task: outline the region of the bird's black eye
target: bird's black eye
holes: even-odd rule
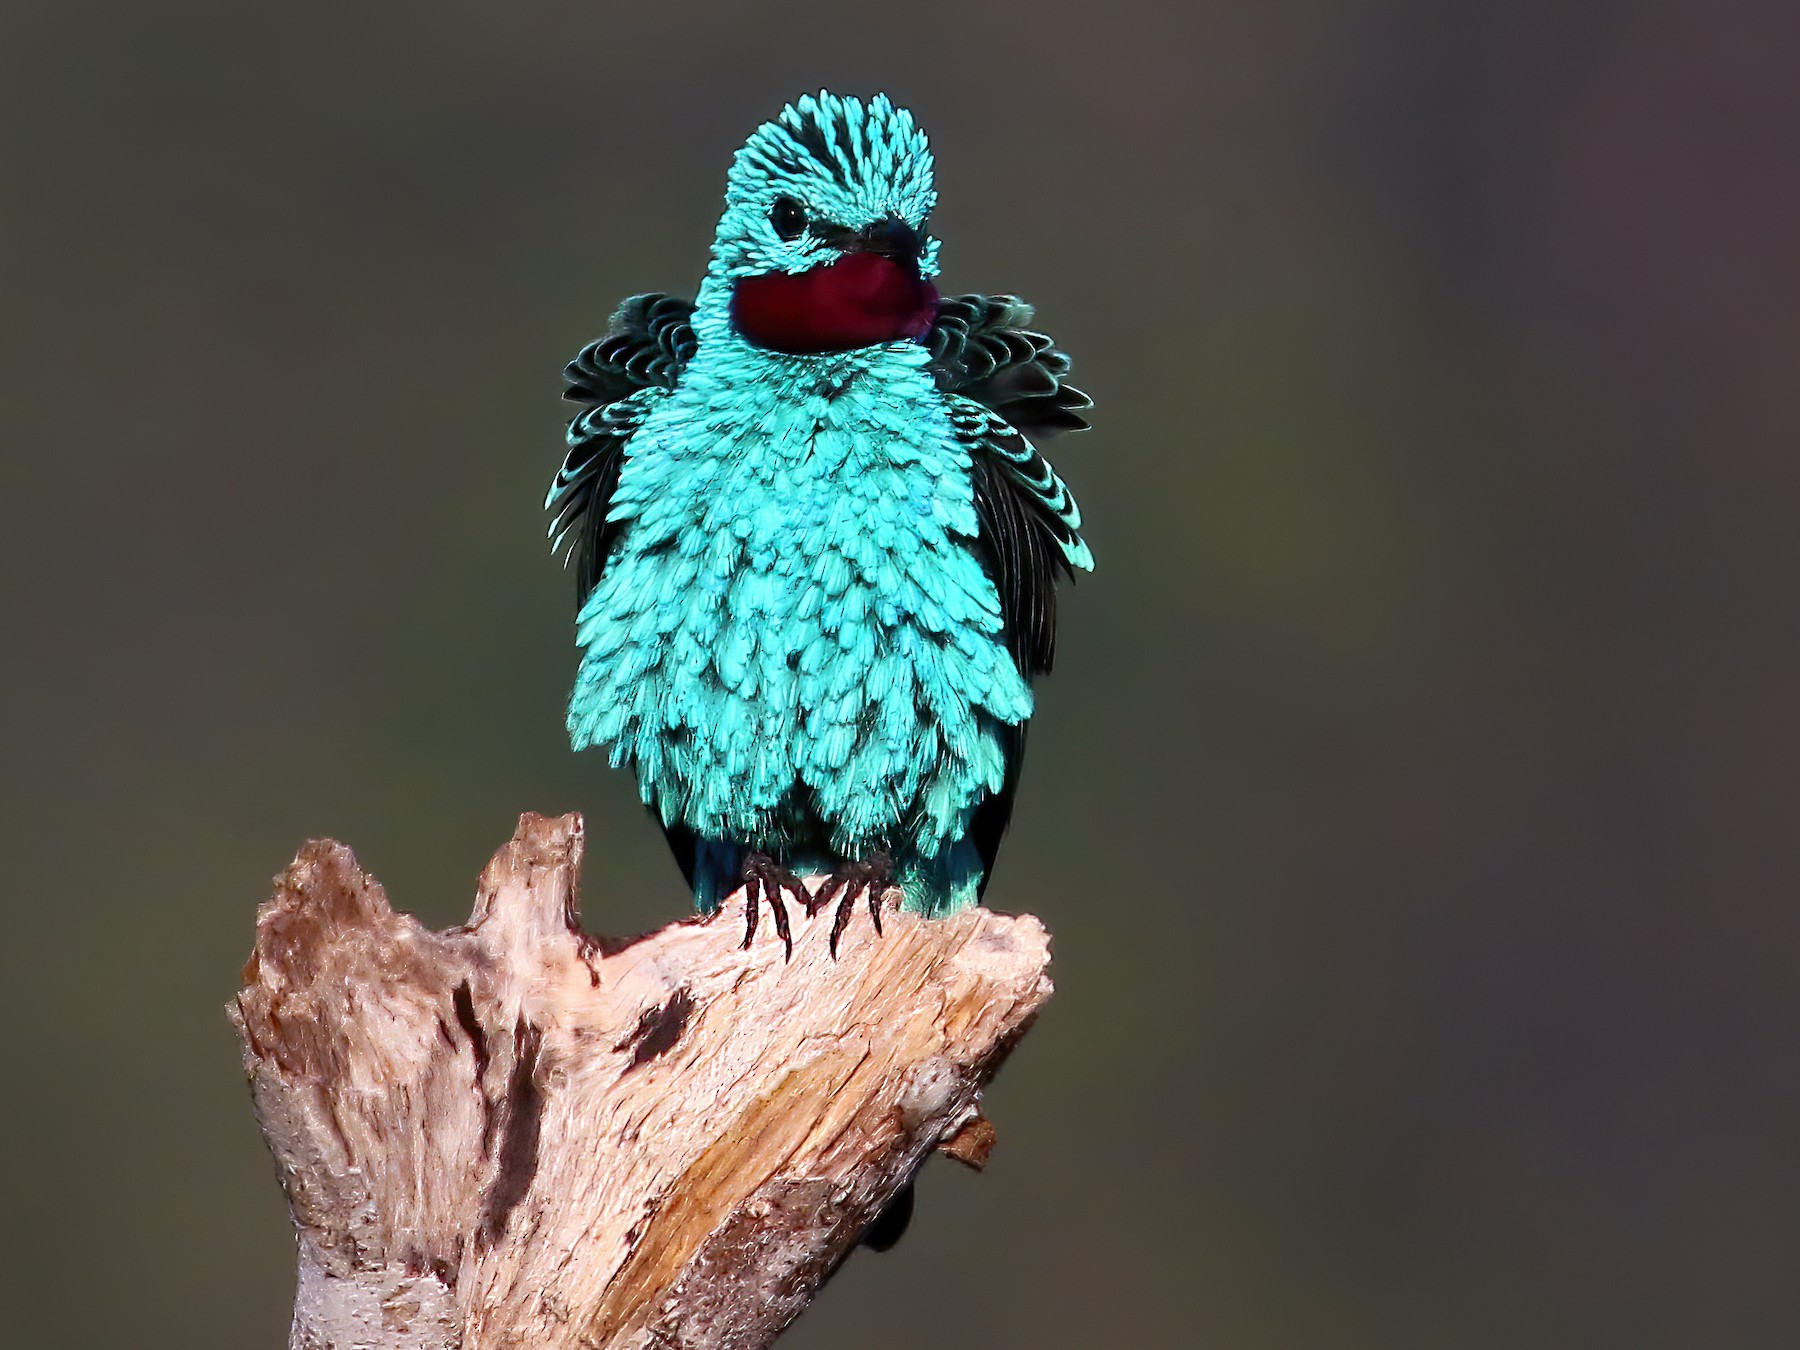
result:
[[[807,228],[807,215],[801,204],[791,197],[783,196],[776,199],[770,210],[770,221],[777,235],[786,242],[800,238]]]

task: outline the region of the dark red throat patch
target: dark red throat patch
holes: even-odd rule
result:
[[[934,284],[918,276],[915,268],[879,253],[849,253],[832,263],[799,274],[771,273],[739,279],[733,292],[731,312],[736,330],[755,345],[790,354],[820,354],[924,337],[934,323],[939,296]]]

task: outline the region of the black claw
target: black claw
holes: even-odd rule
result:
[[[783,871],[781,875],[779,884],[785,889],[792,893],[796,901],[804,907],[811,907],[811,896],[805,885],[804,881],[790,872]]]
[[[892,861],[886,854],[878,853],[861,862],[846,864],[834,870],[818,897],[821,908],[833,898],[839,898],[829,939],[829,949],[832,956],[836,957],[840,940],[849,925],[858,897],[866,897],[870,917],[877,934],[883,935],[879,910],[881,899],[892,880]]]
[[[746,929],[740,950],[746,950],[750,947],[757,927],[758,917],[760,881],[754,876],[746,876],[744,885],[745,895]]]
[[[791,892],[804,904],[810,903],[804,883],[765,854],[753,853],[746,856],[741,873],[745,892],[746,930],[741,949],[748,949],[754,938],[759,918],[761,901],[767,899],[776,931],[784,946],[784,959],[791,959],[793,949],[792,932],[783,891]]]
[[[840,939],[848,924],[861,883],[852,880],[845,888],[842,901],[838,906],[829,938],[829,950],[832,957],[836,958]]]
[[[808,898],[808,917],[815,916],[829,905],[846,884],[846,879],[834,873],[826,880],[817,893]]]
[[[791,930],[786,905],[778,887],[771,895],[771,910],[777,934],[784,944],[784,960],[791,960],[793,945]]]

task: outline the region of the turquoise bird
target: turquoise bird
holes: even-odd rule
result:
[[[633,296],[565,369],[566,398],[587,406],[568,425],[568,454],[546,498],[554,549],[567,552],[577,580],[579,665],[566,715],[573,748],[609,747],[613,766],[630,766],[704,913],[744,885],[749,945],[763,902],[791,952],[784,890],[812,912],[836,900],[832,953],[861,894],[878,929],[880,894],[898,884],[908,907],[935,916],[975,903],[989,879],[1018,785],[1034,678],[1052,667],[1058,576],[1093,567],[1075,500],[1035,445],[1056,432],[1084,428],[1089,398],[1066,381],[1070,360],[1031,325],[1033,310],[1012,296],[938,296],[938,245],[926,225],[935,200],[932,155],[911,114],[880,95],[867,102],[822,92],[799,99],[757,130],[735,156],[706,274],[692,303],[662,294]],[[799,875],[829,875],[813,897]]]

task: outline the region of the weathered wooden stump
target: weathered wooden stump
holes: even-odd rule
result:
[[[258,1113],[297,1224],[298,1282],[291,1346],[333,1350],[767,1346],[806,1305],[874,1218],[937,1147],[980,1166],[993,1137],[977,1106],[982,1089],[1050,993],[1048,935],[1037,919],[973,910],[939,921],[886,910],[881,937],[861,914],[833,959],[826,948],[831,915],[796,911],[791,960],[767,923],[744,951],[741,896],[709,920],[687,919],[631,941],[588,938],[577,923],[581,820],[528,816],[482,874],[471,923],[436,934],[396,912],[342,844],[308,843],[259,913],[256,942],[232,1013]]]

